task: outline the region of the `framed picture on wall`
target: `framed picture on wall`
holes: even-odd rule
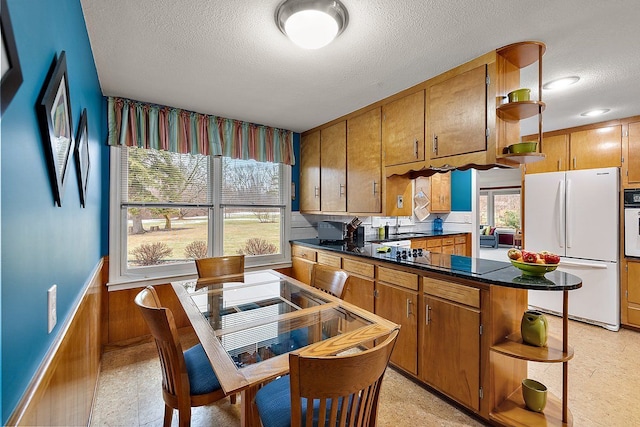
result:
[[[80,198],[80,204],[84,209],[86,199],[88,178],[90,166],[90,161],[88,141],[87,111],[85,107],[82,112],[79,123],[76,139],[74,154]]]
[[[66,181],[68,165],[73,144],[71,107],[70,102],[67,71],[65,51],[61,51],[60,58],[54,59],[53,70],[48,76],[38,101],[37,106],[38,117],[45,148],[55,203],[61,206],[63,192]]]
[[[2,0],[0,9],[1,25],[1,98],[0,102],[1,106],[1,114],[4,114],[5,110],[15,95],[23,80],[18,54],[6,0]]]

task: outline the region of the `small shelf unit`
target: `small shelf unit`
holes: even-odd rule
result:
[[[546,105],[542,100],[542,57],[546,49],[545,43],[534,41],[525,41],[508,45],[497,50],[496,53],[510,63],[519,69],[526,67],[538,61],[538,100],[512,102],[499,105],[496,108],[496,114],[498,118],[508,122],[515,122],[538,115],[538,148],[541,149],[542,137],[542,113],[545,109]],[[498,157],[513,163],[528,163],[543,160],[545,156],[540,153],[531,153],[539,156],[532,156],[512,155]]]
[[[551,363],[563,363],[562,397],[559,398],[547,391],[547,403],[544,411],[539,413],[528,410],[523,399],[521,386],[514,391],[489,414],[489,418],[497,424],[507,426],[573,426],[573,418],[568,408],[568,361],[574,357],[574,350],[568,344],[568,290],[563,290],[563,327],[561,340],[550,336],[546,347],[535,347],[523,343],[519,333],[513,333],[506,337],[503,341],[492,346],[490,351],[511,357],[532,362]]]

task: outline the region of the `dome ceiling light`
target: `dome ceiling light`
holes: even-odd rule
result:
[[[323,0],[285,0],[276,8],[275,19],[279,29],[296,44],[306,49],[317,49],[327,45],[346,28],[348,21],[348,14],[346,9],[339,1]]]
[[[568,77],[565,77],[553,80],[548,82],[543,85],[543,88],[548,90],[561,89],[574,84],[578,82],[581,79],[577,76],[572,76]]]
[[[610,111],[610,109],[593,109],[595,110],[590,110],[583,113],[581,113],[581,116],[589,117],[601,115],[606,113]]]

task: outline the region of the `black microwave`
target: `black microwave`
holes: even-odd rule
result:
[[[624,208],[640,208],[640,189],[624,189]]]

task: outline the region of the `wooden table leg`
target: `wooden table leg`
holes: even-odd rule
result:
[[[253,403],[256,394],[259,388],[260,387],[256,385],[242,390],[241,395],[241,427],[261,427],[261,424],[257,409]]]

